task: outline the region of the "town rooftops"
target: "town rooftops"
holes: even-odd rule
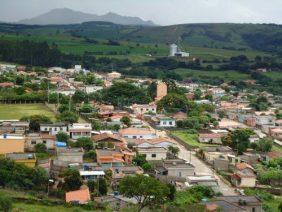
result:
[[[84,152],[82,148],[57,148],[57,153],[83,153]]]
[[[92,130],[91,124],[89,123],[73,123],[75,124],[69,125],[69,131],[72,132],[78,132],[87,131],[87,132]]]
[[[203,150],[207,152],[232,152],[232,149],[230,147],[226,146],[210,146],[206,147],[203,147]]]
[[[51,123],[49,124],[40,124],[40,126],[53,127],[62,127],[67,125],[64,123]]]
[[[119,136],[114,134],[113,134],[104,133],[100,134],[92,136],[92,140],[96,142],[103,141],[101,140],[109,139],[114,140],[120,142],[125,142],[125,139]]]
[[[94,176],[92,175],[99,176],[104,176],[105,174],[105,172],[103,171],[86,171],[83,170],[79,171],[80,175],[83,176]]]
[[[163,166],[166,168],[186,168],[190,167],[191,168],[196,168],[193,165],[182,159],[166,159],[168,160],[163,160]]]
[[[250,165],[246,163],[236,163],[235,167],[237,168],[235,169],[242,170],[248,168],[254,170],[254,168]]]
[[[152,145],[161,143],[166,142],[173,143],[171,144],[175,144],[177,143],[173,140],[169,138],[159,137],[152,139],[133,139],[132,141],[137,145],[144,144],[142,143],[147,143],[152,144]]]
[[[24,140],[25,138],[25,137],[20,135],[16,135],[12,134],[13,135],[9,134],[2,134],[4,135],[0,135],[0,139],[7,139],[14,140],[12,139],[17,140],[22,140],[20,139]]]
[[[127,129],[122,129],[120,130],[120,134],[125,135],[141,135],[156,134],[153,131],[147,128],[125,128]]]

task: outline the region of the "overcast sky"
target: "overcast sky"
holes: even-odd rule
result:
[[[99,14],[100,15],[111,11],[122,15],[133,16],[137,16],[145,20],[151,20],[158,24],[163,25],[186,23],[204,23],[225,22],[248,23],[273,23],[282,24],[282,0],[0,0],[0,21],[14,22],[19,20],[36,16],[55,8],[62,8],[64,7],[89,13]]]

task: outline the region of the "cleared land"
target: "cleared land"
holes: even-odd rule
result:
[[[1,120],[10,119],[19,119],[23,117],[23,116],[38,115],[44,115],[48,117],[53,121],[55,121],[55,114],[51,111],[43,104],[0,104],[0,118]]]
[[[196,134],[190,134],[186,131],[182,130],[184,131],[173,131],[172,134],[173,135],[177,137],[189,145],[192,146],[200,148],[200,147],[211,146],[210,144],[205,144],[198,142],[198,135]]]

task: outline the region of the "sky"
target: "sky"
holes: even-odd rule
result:
[[[56,8],[68,8],[88,13],[96,14],[100,15],[109,12],[114,12],[122,15],[139,17],[145,20],[151,20],[160,25],[168,25],[186,23],[225,23],[229,22],[236,23],[271,23],[282,24],[282,0],[0,0],[0,21],[13,22],[27,18],[30,18],[44,13]]]

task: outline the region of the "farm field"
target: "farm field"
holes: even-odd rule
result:
[[[11,119],[19,119],[23,117],[23,116],[38,115],[44,115],[48,117],[53,121],[55,121],[55,114],[46,107],[45,105],[41,104],[0,104],[0,120]]]

